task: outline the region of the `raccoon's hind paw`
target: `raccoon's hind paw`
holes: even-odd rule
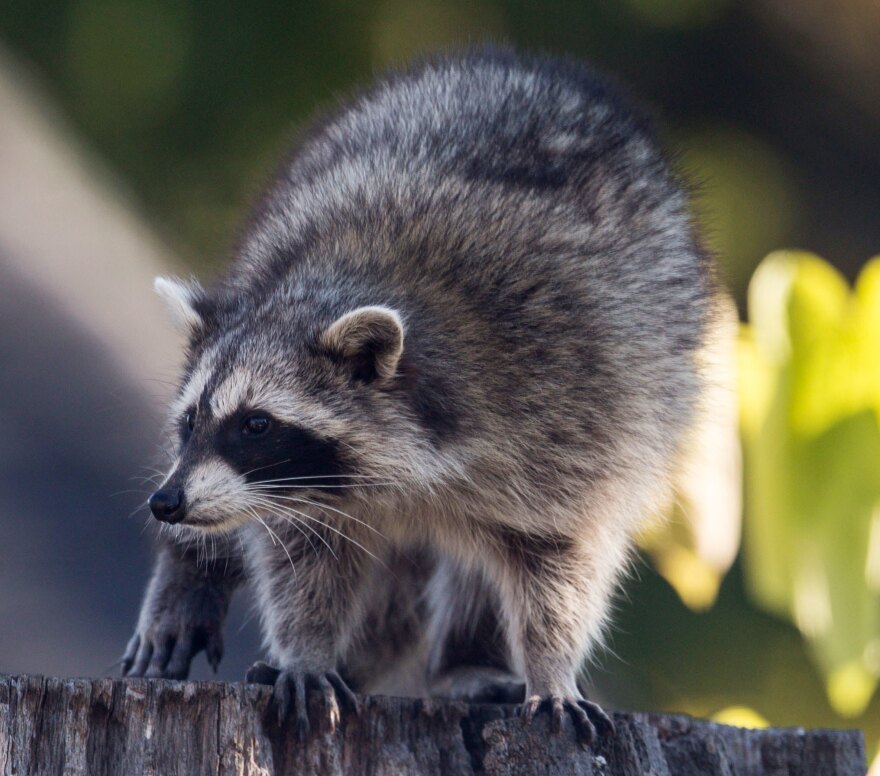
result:
[[[525,696],[525,682],[503,670],[481,666],[464,665],[449,669],[432,680],[429,690],[432,696],[454,699],[473,704],[489,703],[500,704],[521,704]]]
[[[360,712],[360,706],[357,698],[342,678],[335,670],[315,673],[292,670],[288,671],[276,669],[262,662],[257,662],[247,671],[246,682],[273,685],[273,702],[279,725],[283,726],[292,712],[295,714],[298,733],[301,739],[307,736],[311,728],[308,712],[307,691],[318,690],[322,695],[324,712],[322,717],[331,733],[336,731],[341,718],[339,701],[357,716]]]
[[[281,672],[280,669],[275,668],[262,661],[257,661],[250,666],[246,673],[245,683],[252,684],[273,685]]]
[[[520,716],[528,725],[539,710],[549,710],[551,714],[551,733],[558,734],[563,730],[565,712],[569,713],[573,722],[579,743],[584,747],[593,745],[597,739],[597,726],[601,729],[602,735],[614,735],[615,727],[611,718],[599,705],[591,701],[573,697],[562,697],[558,696],[544,697],[536,695],[528,697],[520,709]]]

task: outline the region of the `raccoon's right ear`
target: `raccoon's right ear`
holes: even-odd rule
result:
[[[189,335],[193,335],[205,329],[210,304],[206,293],[202,286],[194,279],[187,282],[173,277],[156,277],[154,281],[154,290],[165,302],[177,327]]]
[[[319,339],[322,348],[348,371],[353,379],[364,382],[389,379],[393,377],[403,350],[404,332],[403,324],[397,312],[385,306],[365,306],[343,315],[322,332]]]

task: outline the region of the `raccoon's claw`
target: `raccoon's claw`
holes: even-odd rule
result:
[[[129,672],[132,668],[140,645],[140,637],[136,632],[128,642],[124,653],[121,659],[122,673],[123,677],[127,676]]]
[[[183,627],[176,633],[155,628],[143,636],[137,633],[130,639],[122,659],[122,677],[133,677],[180,679],[187,679],[192,658],[204,648],[209,663],[215,672],[223,656],[223,646],[222,635],[219,629],[196,627]]]
[[[566,710],[570,715],[580,744],[585,747],[590,746],[597,740],[597,725],[605,735],[613,735],[615,731],[614,723],[602,708],[594,702],[578,698],[557,696],[545,697],[535,695],[530,697],[519,707],[520,717],[529,724],[539,710],[549,709],[551,716],[551,732],[556,735],[562,732]]]
[[[336,671],[331,671],[316,673],[296,671],[285,671],[274,668],[262,662],[257,662],[247,671],[246,682],[251,683],[267,684],[273,686],[273,700],[279,726],[283,726],[293,711],[295,715],[298,735],[302,738],[307,736],[311,728],[308,716],[307,691],[315,689],[320,691],[323,697],[324,715],[330,733],[335,732],[341,718],[339,703],[340,699],[357,716],[360,712],[360,705],[355,695]]]
[[[600,728],[603,735],[613,736],[616,735],[616,728],[612,718],[599,704],[589,700],[583,699],[577,701],[577,705],[586,712],[588,716]]]

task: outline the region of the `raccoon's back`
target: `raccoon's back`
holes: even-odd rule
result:
[[[507,53],[480,53],[434,61],[384,82],[314,128],[287,164],[257,210],[243,242],[235,283],[265,286],[274,282],[324,285],[339,308],[380,303],[399,308],[406,322],[406,348],[423,380],[441,385],[446,403],[471,421],[460,425],[497,437],[510,436],[539,456],[543,447],[557,462],[559,445],[599,447],[657,427],[671,440],[686,422],[698,388],[692,357],[703,337],[711,290],[708,268],[692,233],[684,195],[657,148],[648,123],[602,79],[584,67],[547,60],[523,61]]]

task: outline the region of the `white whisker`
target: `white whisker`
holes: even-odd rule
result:
[[[364,521],[345,512],[337,508],[307,499],[299,497],[274,495],[270,498],[286,501],[290,501],[296,503],[300,503],[316,507],[323,510],[328,509],[363,526],[377,535],[385,539],[386,537],[374,527]]]
[[[295,509],[292,507],[273,503],[273,509],[279,511],[285,516],[292,517],[291,512],[313,522],[331,531],[355,546],[375,560],[387,569],[387,565],[378,557],[363,545],[335,527],[313,516]],[[320,505],[315,504],[314,506],[320,507]]]
[[[296,512],[307,519],[314,521],[325,528],[335,533],[352,544],[357,547],[382,565],[387,567],[385,563],[373,553],[361,544],[333,526],[328,523],[326,523],[315,517],[304,513]]]
[[[264,482],[253,483],[253,486],[264,486],[268,488],[279,489],[312,489],[352,489],[362,487],[370,487],[391,486],[397,484],[393,482],[373,482],[346,484],[318,484],[314,485],[292,484],[275,484],[270,481],[262,481]]]
[[[307,524],[299,520],[292,515],[288,515],[278,514],[279,510],[283,508],[267,499],[258,497],[253,501],[263,508],[271,510],[276,516],[288,519],[288,522],[296,527],[308,542],[317,556],[318,554],[317,549],[302,528],[306,528],[323,543],[334,558],[339,560],[332,548],[327,542],[326,539]],[[295,520],[295,525],[292,521]]]
[[[262,470],[287,463],[293,459],[284,459],[284,460],[257,467],[245,472],[240,476],[246,477],[250,474]]]
[[[296,580],[296,571],[295,566],[289,552],[284,544],[274,531],[264,522],[254,510],[245,507],[245,511],[252,515],[268,532],[272,540],[273,546],[275,546],[277,541],[281,546],[288,558],[294,575],[294,579]]]
[[[372,475],[344,474],[329,474],[327,475],[306,475],[295,477],[287,477],[262,481],[263,482],[277,482],[302,480],[325,479],[375,479],[376,477]]]

